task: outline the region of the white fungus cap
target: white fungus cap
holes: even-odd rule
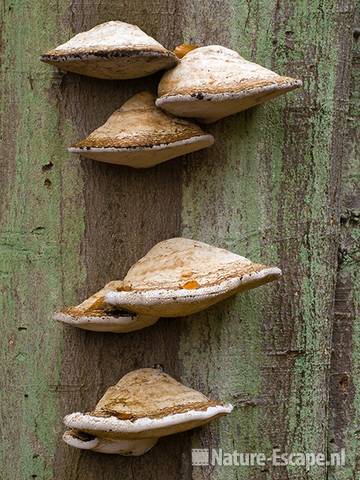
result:
[[[182,432],[205,424],[232,411],[232,405],[210,400],[204,395],[183,385],[165,373],[156,369],[145,368],[128,373],[114,386],[109,388],[97,405],[94,412],[84,414],[79,412],[68,415],[64,418],[64,423],[69,429],[63,436],[64,441],[74,447],[106,453],[116,453],[124,455],[141,455],[154,446],[160,437]]]
[[[205,309],[214,304],[239,292],[257,287],[280,278],[281,269],[254,263],[246,258],[223,249],[211,246],[201,242],[183,238],[174,238],[159,243],[155,246],[129,270],[121,286],[106,293],[105,298],[106,302],[119,308],[124,308],[137,313],[157,316],[172,317],[189,315]]]
[[[297,79],[282,76],[255,63],[246,60],[233,50],[217,45],[212,45],[194,49],[185,55],[177,66],[163,75],[158,88],[157,106],[175,115],[182,117],[194,117],[206,123],[213,122],[269,100],[301,86],[302,82]]]
[[[214,142],[213,136],[204,132],[201,128],[193,123],[183,119],[177,118],[165,113],[155,106],[155,98],[150,92],[141,92],[132,97],[110,116],[106,123],[94,131],[86,138],[68,149],[72,153],[77,153],[84,157],[103,162],[139,168],[148,168],[176,157],[184,155],[211,146]]]
[[[47,52],[41,56],[41,60],[54,65],[61,69],[85,75],[103,79],[129,79],[142,77],[153,73],[159,70],[170,68],[176,64],[178,60],[174,54],[166,49],[158,42],[141,30],[138,26],[119,21],[111,21],[96,26],[90,30],[76,35],[65,43]]]

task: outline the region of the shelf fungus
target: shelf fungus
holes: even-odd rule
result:
[[[129,373],[122,378],[116,385],[109,388],[96,406],[94,411],[89,413],[72,413],[64,418],[64,423],[69,429],[64,433],[63,440],[72,447],[104,453],[136,456],[144,454],[156,444],[159,438],[192,429],[205,424],[232,411],[233,406],[209,399],[204,395],[183,385],[160,370],[149,368],[144,368]]]
[[[164,74],[159,84],[158,93],[159,97],[156,102],[157,106],[175,115],[182,117],[194,117],[206,123],[210,123],[262,103],[301,86],[302,82],[297,79],[281,76],[261,66],[246,60],[236,52],[222,46],[212,45],[194,49],[185,54],[177,66]]]
[[[96,26],[90,30],[78,34],[65,43],[47,52],[39,58],[43,61],[49,63],[63,70],[102,79],[132,79],[146,76],[163,69],[172,68],[178,61],[176,55],[165,48],[158,42],[141,30],[138,26],[118,21],[111,21]]]
[[[205,133],[196,125],[186,120],[177,118],[164,112],[155,106],[155,98],[150,92],[142,92],[132,97],[110,116],[106,123],[91,133],[88,137],[69,148],[69,152],[79,154],[90,159],[115,164],[130,166],[136,168],[147,168],[174,158],[211,146],[214,142],[213,136]]]
[[[151,315],[155,317],[175,317],[188,315],[201,311],[222,300],[242,291],[254,288],[275,280],[281,276],[281,269],[254,263],[247,259],[223,249],[217,248],[198,241],[181,238],[173,238],[159,243],[152,248],[144,257],[131,267],[124,280],[123,284],[105,294],[105,301],[116,308],[125,309],[141,315]]]
[[[211,246],[201,242],[182,238],[174,238],[157,243],[145,256],[132,266],[123,281],[113,281],[79,305],[67,308],[54,315],[55,320],[80,328],[94,331],[127,333],[150,326],[157,322],[160,317],[179,317],[193,314],[203,310],[237,293],[257,287],[280,278],[281,272],[280,268],[254,263],[246,258],[223,249]]]
[[[159,317],[139,314],[114,307],[106,303],[104,298],[107,293],[117,288],[121,288],[123,281],[114,281],[107,284],[105,287],[77,306],[67,308],[55,314],[53,319],[72,326],[87,330],[103,332],[125,333],[144,328],[157,322]]]

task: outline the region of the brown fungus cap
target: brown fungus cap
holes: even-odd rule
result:
[[[195,49],[188,52],[177,66],[164,74],[159,84],[157,106],[175,115],[183,117],[194,117],[204,122],[209,123],[244,110],[264,102],[301,86],[303,82],[293,78],[281,76],[255,63],[247,61],[236,52],[222,46],[212,45]]]
[[[96,160],[110,163],[126,165],[138,168],[150,167],[175,157],[189,153],[212,145],[214,140],[212,136],[204,133],[200,127],[186,120],[177,118],[162,111],[155,106],[155,98],[150,92],[141,92],[132,97],[110,116],[106,123],[91,133],[88,137],[69,148],[69,151]]]
[[[78,34],[65,43],[47,52],[41,56],[41,60],[56,66],[61,69],[80,74],[103,79],[129,79],[142,77],[163,69],[169,69],[177,63],[176,55],[167,50],[158,42],[144,32],[137,26],[119,21],[111,21],[96,26],[90,30]]]
[[[198,241],[182,238],[174,238],[158,243],[150,251],[131,268],[124,279],[123,285],[105,295],[106,301],[112,305],[139,313],[157,316],[173,317],[188,315],[202,310],[236,293],[257,287],[278,279],[281,275],[281,269],[255,263],[248,259],[220,248],[214,247]]]
[[[231,412],[231,405],[208,399],[205,395],[183,385],[165,373],[156,369],[145,368],[128,373],[114,386],[109,388],[97,405],[94,411],[86,414],[78,413],[69,414],[64,420],[65,425],[71,428],[63,437],[68,444],[80,448],[90,449],[106,453],[117,453],[125,455],[139,455],[146,452],[155,444],[159,437],[165,436],[184,431],[203,425],[216,418]]]
[[[208,399],[205,395],[183,385],[159,369],[145,368],[128,373],[118,383],[108,389],[97,405],[95,410],[90,414],[96,416],[114,416],[123,420],[134,420],[142,418],[159,418],[178,413],[183,413],[190,410],[205,410],[210,406],[214,406],[220,403]]]
[[[111,291],[122,287],[123,281],[112,281],[103,288],[77,306],[69,307],[62,310],[54,315],[54,319],[60,322],[82,329],[101,332],[125,333],[130,332],[147,327],[157,322],[159,317],[154,317],[146,315],[139,315],[123,309],[119,309],[106,303],[105,299],[105,295]]]

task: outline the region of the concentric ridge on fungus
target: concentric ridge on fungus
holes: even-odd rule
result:
[[[185,405],[181,405],[170,407],[164,408],[160,411],[156,413],[149,413],[146,417],[151,419],[162,418],[171,415],[188,412],[190,410],[205,411],[211,406],[215,406],[220,405],[219,402],[208,400],[205,402],[199,402],[191,404],[191,406]],[[115,417],[121,420],[127,420],[134,421],[143,418],[135,413],[119,413],[115,410],[112,410],[111,405],[108,405],[106,408],[102,409],[95,410],[87,414],[97,417]]]
[[[74,413],[65,417],[64,422],[69,429],[63,436],[65,442],[74,447],[93,450],[104,453],[115,453],[125,455],[141,455],[154,446],[160,437],[188,430],[205,424],[214,419],[231,412],[233,407],[228,404],[208,399],[205,395],[183,385],[165,373],[155,369],[145,368],[128,373],[114,386],[110,387],[98,403],[94,411],[86,414]]]

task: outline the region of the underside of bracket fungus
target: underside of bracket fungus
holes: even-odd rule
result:
[[[80,74],[103,79],[129,79],[143,77],[163,69],[172,68],[177,62],[176,55],[164,48],[161,44],[141,30],[139,27],[119,21],[111,21],[96,26],[90,30],[78,34],[65,43],[48,52],[41,56],[41,60],[56,66],[61,69]]]
[[[193,152],[210,146],[215,142],[212,135],[206,134],[196,125],[186,120],[177,118],[162,111],[155,106],[155,98],[150,92],[142,92],[132,97],[110,116],[104,125],[95,130],[87,138],[67,149],[72,153],[77,153],[85,157],[95,160],[109,163],[129,166],[137,168],[148,168],[173,158]]]
[[[107,293],[123,285],[123,281],[113,281],[106,285],[105,287],[77,306],[67,308],[55,314],[54,319],[69,325],[87,330],[102,332],[126,333],[147,327],[157,322],[159,318],[148,315],[141,315],[111,306],[105,302],[104,298]]]
[[[303,82],[293,78],[281,76],[261,66],[246,60],[236,52],[221,46],[213,45],[194,49],[188,52],[177,66],[164,74],[159,84],[158,93],[159,97],[156,102],[157,106],[175,115],[182,117],[194,117],[206,123],[212,122],[262,103],[301,86]]]
[[[152,448],[161,437],[196,428],[232,411],[232,405],[210,400],[202,394],[181,384],[168,375],[159,370],[149,368],[145,368],[128,373],[114,386],[110,387],[98,403],[93,412],[85,413],[73,413],[65,417],[64,422],[68,428],[63,437],[64,441],[74,447],[103,453],[127,455],[142,455]]]
[[[203,310],[212,305],[241,291],[248,290],[278,279],[281,275],[281,269],[255,263],[245,258],[223,249],[218,248],[196,241],[183,238],[174,238],[158,243],[150,251],[131,268],[125,278],[123,284],[105,294],[105,301],[111,305],[144,315],[175,317],[189,315]]]

